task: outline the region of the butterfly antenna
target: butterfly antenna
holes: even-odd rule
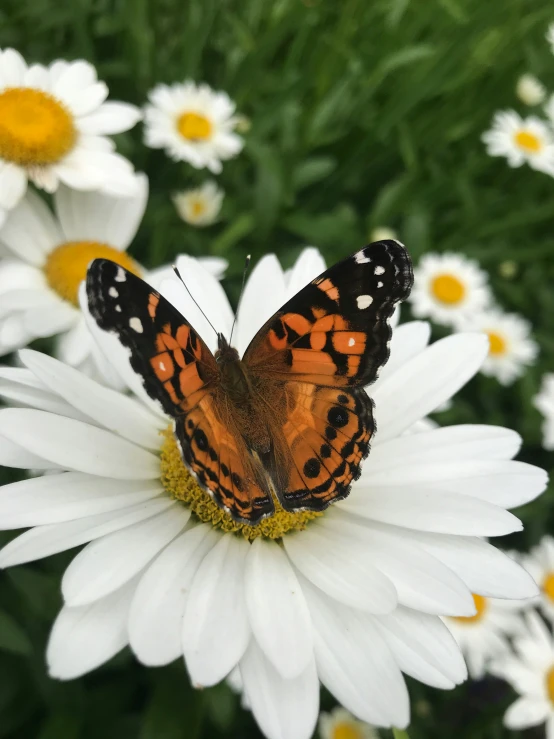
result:
[[[236,322],[244,291],[245,283],[251,259],[251,255],[247,255],[243,271],[242,284],[236,311],[229,340],[229,346],[232,342],[232,338]]]
[[[176,265],[173,265],[173,270],[178,278],[182,283],[190,296],[194,303],[198,308],[208,323],[217,335],[219,335],[218,331],[215,328],[194,297],[187,286]]]

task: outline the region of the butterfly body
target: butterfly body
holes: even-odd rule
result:
[[[242,358],[220,333],[217,351],[213,355],[196,331],[176,309],[146,283],[108,260],[94,260],[87,275],[87,293],[90,313],[100,328],[115,333],[130,352],[131,365],[142,378],[145,389],[175,421],[175,432],[185,463],[214,500],[238,522],[253,524],[274,513],[276,500],[286,510],[320,510],[348,495],[352,483],[358,476],[375,428],[372,402],[363,388],[376,379],[377,371],[386,362],[391,331],[388,322],[396,302],[407,297],[413,280],[410,260],[403,246],[393,241],[382,241],[365,248],[319,276],[286,303],[256,334]]]

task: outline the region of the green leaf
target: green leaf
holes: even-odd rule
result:
[[[337,163],[335,159],[331,157],[325,157],[315,157],[308,159],[303,162],[294,170],[292,178],[292,186],[294,190],[301,190],[322,180],[336,169]]]
[[[1,609],[0,612],[0,649],[18,654],[26,655],[30,655],[33,650],[32,645],[26,633],[19,625],[14,618]]]

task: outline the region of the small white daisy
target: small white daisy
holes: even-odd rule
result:
[[[554,137],[551,130],[545,121],[535,116],[530,116],[524,119],[514,111],[510,110],[496,113],[490,130],[483,134],[482,140],[486,145],[489,156],[504,156],[511,167],[518,167],[526,163],[534,169],[554,176]]]
[[[379,734],[373,727],[366,723],[359,721],[348,711],[341,707],[337,707],[329,713],[322,712],[319,719],[319,735],[320,739],[379,739]]]
[[[243,147],[243,139],[234,132],[236,127],[235,105],[225,92],[216,92],[205,84],[196,85],[193,81],[170,85],[158,84],[149,94],[150,104],[145,106],[145,144],[153,148],[164,148],[169,156],[177,161],[182,160],[188,162],[197,169],[207,168],[214,173],[220,173],[222,169],[221,162],[237,155]]]
[[[543,441],[543,447],[549,451],[554,450],[554,373],[548,373],[543,376],[540,391],[533,400],[535,407],[543,414],[544,418],[542,427]]]
[[[525,105],[532,106],[536,106],[544,102],[546,95],[546,89],[544,86],[534,75],[528,73],[521,76],[518,80],[516,86],[516,95]]]
[[[109,367],[98,352],[83,319],[78,300],[78,289],[90,261],[97,257],[104,257],[116,262],[155,283],[173,274],[170,267],[153,271],[148,274],[125,252],[135,235],[144,213],[148,196],[148,181],[144,175],[136,175],[136,196],[119,198],[96,192],[80,192],[61,186],[54,195],[55,215],[35,192],[28,191],[22,201],[10,213],[0,233],[0,243],[7,248],[10,256],[0,257],[0,355],[8,353],[42,337],[59,336],[56,352],[63,361],[89,372],[99,368],[109,373]],[[223,260],[214,260],[213,269],[218,272],[227,265]]]
[[[554,55],[554,23],[551,23],[548,27],[545,37],[550,46],[551,50],[551,51]]]
[[[514,601],[489,597],[473,594],[476,610],[475,616],[465,617],[446,618],[445,623],[453,634],[463,653],[467,664],[470,677],[475,680],[483,679],[487,667],[491,660],[504,652],[508,645],[508,637],[515,635],[521,628],[521,610],[526,607],[527,601]]]
[[[546,723],[546,739],[554,739],[554,642],[551,634],[538,614],[533,610],[524,615],[526,630],[513,641],[513,651],[508,652],[490,665],[490,672],[507,681],[520,696],[508,709],[504,716],[504,725],[510,730],[520,730]]]
[[[554,539],[547,535],[542,538],[538,545],[534,547],[526,554],[522,554],[519,561],[530,574],[538,585],[540,592],[540,596],[537,601],[545,615],[554,623]]]
[[[413,314],[418,317],[429,317],[437,323],[445,325],[457,325],[465,318],[485,308],[491,301],[491,294],[488,282],[488,276],[477,263],[461,254],[449,253],[440,254],[431,253],[423,256],[414,271],[414,285],[409,299],[411,303]]]
[[[200,187],[176,193],[172,198],[177,211],[182,220],[191,225],[199,227],[207,226],[212,224],[216,221],[221,209],[224,196],[224,192],[218,187],[214,181],[207,181]]]
[[[38,188],[54,193],[61,182],[77,190],[98,190],[117,195],[134,194],[136,182],[131,164],[114,150],[114,144],[107,136],[125,131],[134,126],[141,117],[139,109],[126,103],[104,102],[108,94],[106,83],[98,81],[94,67],[83,60],[68,62],[59,60],[46,67],[39,64],[28,66],[16,49],[0,50],[0,223],[24,196],[29,178]]]
[[[1,370],[0,394],[25,407],[0,409],[0,462],[6,466],[57,470],[58,474],[13,483],[0,488],[0,523],[5,529],[32,528],[10,541],[0,554],[0,567],[32,561],[89,542],[68,566],[61,584],[65,603],[54,625],[47,650],[48,672],[57,679],[72,679],[99,667],[128,643],[142,664],[163,666],[183,655],[193,685],[208,686],[223,680],[237,667],[245,698],[265,737],[309,739],[318,720],[320,682],[357,718],[373,725],[405,727],[409,721],[409,698],[402,672],[437,688],[451,688],[466,678],[466,668],[454,639],[439,617],[474,614],[473,591],[492,597],[525,598],[537,593],[530,575],[481,537],[505,535],[521,528],[521,522],[506,510],[534,499],[546,486],[544,471],[512,459],[519,449],[519,435],[504,428],[470,425],[405,433],[463,386],[476,373],[488,350],[483,336],[456,334],[427,347],[429,327],[418,320],[395,328],[389,363],[371,388],[379,430],[361,477],[348,497],[320,515],[277,513],[254,528],[233,523],[197,485],[184,467],[169,417],[162,414],[130,367],[128,353],[112,336],[92,326],[101,346],[135,395],[131,397],[100,385],[53,358],[26,349],[20,353],[24,368]],[[235,336],[240,354],[266,319],[321,266],[321,257],[311,250],[300,258],[287,279],[274,255],[263,258],[250,273],[240,307]],[[217,330],[228,336],[234,316],[220,284],[193,259],[180,257],[179,270],[190,277],[190,290]],[[178,281],[159,288],[186,315],[212,349],[217,339],[191,296]]]
[[[530,337],[531,327],[527,321],[517,314],[507,314],[498,309],[493,308],[470,317],[461,324],[460,328],[465,331],[484,331],[489,337],[489,350],[488,357],[480,369],[483,374],[497,378],[502,385],[509,385],[524,373],[525,368],[532,365],[538,353],[538,344]]]

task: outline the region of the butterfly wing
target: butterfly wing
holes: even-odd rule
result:
[[[288,510],[301,509],[323,510],[332,501],[346,497],[353,480],[359,476],[360,463],[369,453],[369,442],[375,429],[371,400],[362,388],[375,380],[379,369],[388,360],[391,331],[388,321],[397,302],[408,297],[413,281],[411,261],[404,247],[396,241],[388,240],[372,244],[331,268],[315,279],[284,305],[256,335],[247,349],[244,360],[253,376],[263,383],[264,379],[282,383],[282,401],[287,409],[286,417],[274,434],[278,440],[275,454],[264,461],[273,480],[282,505]]]
[[[266,483],[228,414],[220,386],[220,374],[214,356],[190,323],[158,292],[141,279],[109,260],[97,259],[88,268],[86,290],[90,313],[101,329],[116,334],[123,345],[129,349],[131,366],[141,378],[146,391],[175,421],[176,433],[185,462],[217,503],[237,519],[252,522],[271,514],[274,506]]]

